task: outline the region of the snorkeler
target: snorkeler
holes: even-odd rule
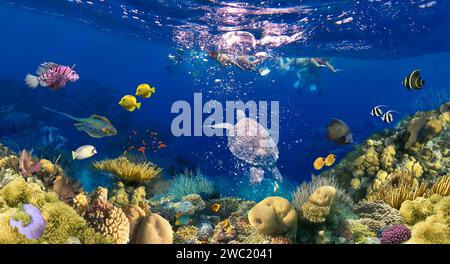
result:
[[[185,50],[181,48],[176,48],[175,52],[174,54],[170,54],[168,55],[169,61],[169,65],[168,65],[165,67],[168,72],[172,73],[175,69],[177,66],[181,65],[184,59]]]
[[[297,77],[297,81],[293,84],[294,88],[299,88],[300,85],[309,87],[311,92],[317,92],[321,95],[318,85],[319,80],[318,75],[318,68],[327,68],[331,71],[335,73],[341,71],[333,66],[328,59],[315,57],[316,58],[279,58],[279,66],[282,71],[286,71],[298,69],[296,73]]]
[[[228,54],[222,53],[215,51],[211,51],[207,53],[211,58],[215,59],[221,65],[226,67],[233,66],[237,67],[242,70],[258,71],[256,66],[264,61],[270,57],[263,53],[258,53],[253,56],[233,56]]]

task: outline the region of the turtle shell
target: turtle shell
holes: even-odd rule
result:
[[[252,165],[266,167],[275,164],[278,159],[279,153],[277,146],[266,129],[253,119],[245,118],[237,122],[235,126],[229,131],[228,142],[228,146],[233,155],[242,160]]]

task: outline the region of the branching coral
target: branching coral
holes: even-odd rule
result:
[[[150,162],[145,162],[137,164],[130,161],[124,157],[120,157],[115,159],[105,160],[98,162],[94,162],[94,167],[101,171],[105,171],[111,173],[115,175],[121,179],[130,182],[137,181],[139,182],[148,181],[154,178],[163,170]]]
[[[213,183],[198,170],[195,174],[187,170],[182,174],[175,176],[172,184],[168,194],[175,197],[175,198],[180,199],[184,196],[191,194],[200,194],[209,195],[214,193],[215,191]]]
[[[41,167],[39,162],[33,162],[31,152],[29,155],[26,150],[23,150],[20,157],[19,162],[19,173],[25,178],[30,177],[34,174],[40,171]]]

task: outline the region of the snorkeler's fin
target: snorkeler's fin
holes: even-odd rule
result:
[[[299,88],[300,84],[300,80],[297,80],[293,85],[294,88],[297,89]]]

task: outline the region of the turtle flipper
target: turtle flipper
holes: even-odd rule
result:
[[[233,125],[228,123],[219,123],[217,124],[216,124],[208,126],[203,126],[205,127],[217,129],[225,129],[229,130],[233,129]]]
[[[264,170],[261,168],[255,167],[251,167],[250,170],[250,184],[253,185],[260,184],[264,178]]]
[[[269,168],[270,173],[274,176],[274,178],[280,182],[284,181],[283,180],[283,178],[280,172],[276,166],[274,165]]]

